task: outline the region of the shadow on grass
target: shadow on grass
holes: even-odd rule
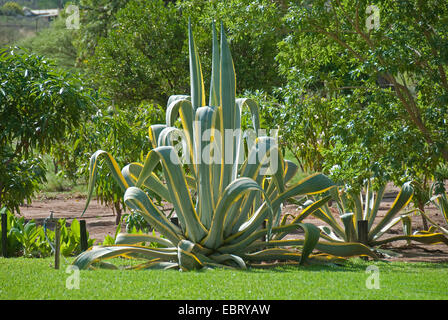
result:
[[[250,266],[246,269],[233,269],[217,268],[203,269],[192,271],[187,271],[187,273],[192,272],[201,274],[203,273],[219,271],[217,272],[225,271],[238,272],[251,274],[282,273],[311,272],[333,272],[356,273],[364,273],[369,266],[375,266],[384,271],[391,272],[410,273],[414,273],[419,270],[424,272],[426,270],[437,270],[444,271],[448,270],[448,263],[418,262],[404,262],[381,260],[370,260],[366,261],[360,258],[354,258],[346,260],[345,262],[335,264],[335,263],[307,265],[291,265],[267,267],[256,267]],[[134,264],[129,264],[119,258],[111,259],[117,267],[121,270],[132,265],[140,264],[134,260]],[[163,272],[180,272],[176,269],[172,269],[170,270],[163,270]],[[140,270],[127,270],[130,271],[141,271],[146,269],[142,269]],[[116,263],[117,259],[121,262]]]

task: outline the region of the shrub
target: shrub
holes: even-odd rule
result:
[[[13,16],[22,15],[24,14],[23,9],[19,4],[15,2],[9,1],[10,2],[6,2],[1,8],[0,11],[0,15]]]

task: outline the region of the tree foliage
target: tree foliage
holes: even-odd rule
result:
[[[320,117],[317,106],[306,103],[311,95],[337,103],[330,109],[332,120],[330,134],[322,137],[320,146],[329,146],[318,149],[322,156],[317,158],[316,167],[322,167],[341,180],[353,181],[359,184],[372,175],[385,181],[392,178],[397,184],[404,182],[406,178],[419,179],[430,177],[436,165],[448,161],[448,112],[447,107],[448,89],[446,76],[448,58],[447,19],[448,4],[444,1],[323,1],[291,1],[288,12],[284,20],[290,32],[279,45],[280,51],[278,58],[280,70],[287,78],[288,86],[282,90],[287,106],[293,101],[308,110],[302,113],[314,114],[313,118],[301,118],[296,130],[303,130],[311,121],[317,130],[326,123],[328,117]],[[307,137],[303,137],[300,142],[307,143]]]
[[[138,106],[131,109],[122,109],[111,104],[109,99],[103,96],[95,113],[88,119],[77,130],[67,134],[64,140],[54,146],[52,153],[63,169],[64,174],[74,180],[88,181],[89,169],[87,163],[92,154],[91,149],[99,149],[110,150],[119,164],[142,160],[144,156],[143,150],[150,150],[150,143],[147,133],[147,128],[152,124],[163,119],[162,107],[143,102]],[[120,222],[122,212],[125,208],[120,187],[114,181],[110,173],[106,170],[100,170],[97,184],[95,190],[98,201],[112,208],[116,214],[116,224]]]
[[[87,49],[82,59],[99,85],[118,103],[136,103],[141,100],[149,100],[164,106],[169,96],[177,92],[188,92],[189,81],[188,71],[186,26],[189,18],[197,27],[197,45],[199,50],[203,50],[204,74],[207,81],[210,73],[211,57],[210,45],[211,41],[210,28],[212,21],[219,18],[225,25],[231,42],[230,46],[235,55],[236,76],[238,80],[237,93],[241,93],[246,89],[262,89],[268,91],[282,82],[283,78],[276,70],[274,57],[277,53],[276,43],[282,38],[283,29],[281,23],[282,11],[277,4],[270,1],[237,1],[223,2],[190,0],[186,1],[113,1],[104,6],[100,0],[85,0],[82,20],[88,22],[81,25],[80,46]],[[95,3],[96,9],[88,9]]]
[[[40,155],[45,152],[49,152],[56,143],[64,139],[65,135],[79,126],[92,107],[95,96],[89,89],[84,87],[79,79],[65,72],[59,70],[43,57],[29,53],[18,48],[7,48],[0,52],[0,157],[0,206],[6,206],[12,210],[19,210],[18,206],[26,199],[30,200],[39,183],[43,181],[45,172]]]

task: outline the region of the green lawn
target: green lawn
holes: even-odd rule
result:
[[[366,262],[359,259],[350,260],[344,267],[317,266],[296,268],[286,267],[269,270],[232,271],[226,270],[211,270],[196,272],[161,271],[109,270],[94,270],[80,271],[79,289],[66,289],[66,283],[73,274],[65,272],[69,262],[62,259],[61,270],[51,269],[52,259],[0,258],[0,299],[145,299],[166,300],[173,299],[254,300],[350,299],[448,299],[448,264]],[[379,289],[369,289],[365,286],[372,274],[366,272],[366,268],[371,265],[378,267]]]

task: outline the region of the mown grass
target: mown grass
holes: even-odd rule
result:
[[[448,299],[448,264],[367,262],[360,259],[349,260],[345,266],[331,266],[285,267],[268,270],[249,270],[245,271],[211,270],[191,272],[148,270],[80,270],[79,289],[66,289],[66,283],[72,280],[73,273],[66,273],[66,269],[72,260],[63,260],[59,271],[52,268],[53,259],[0,258],[0,299],[138,299],[169,300],[175,299],[238,300],[267,300],[352,299],[356,300],[423,299]],[[365,282],[370,283],[372,274],[365,269],[372,264],[378,268],[379,289],[368,289]]]

